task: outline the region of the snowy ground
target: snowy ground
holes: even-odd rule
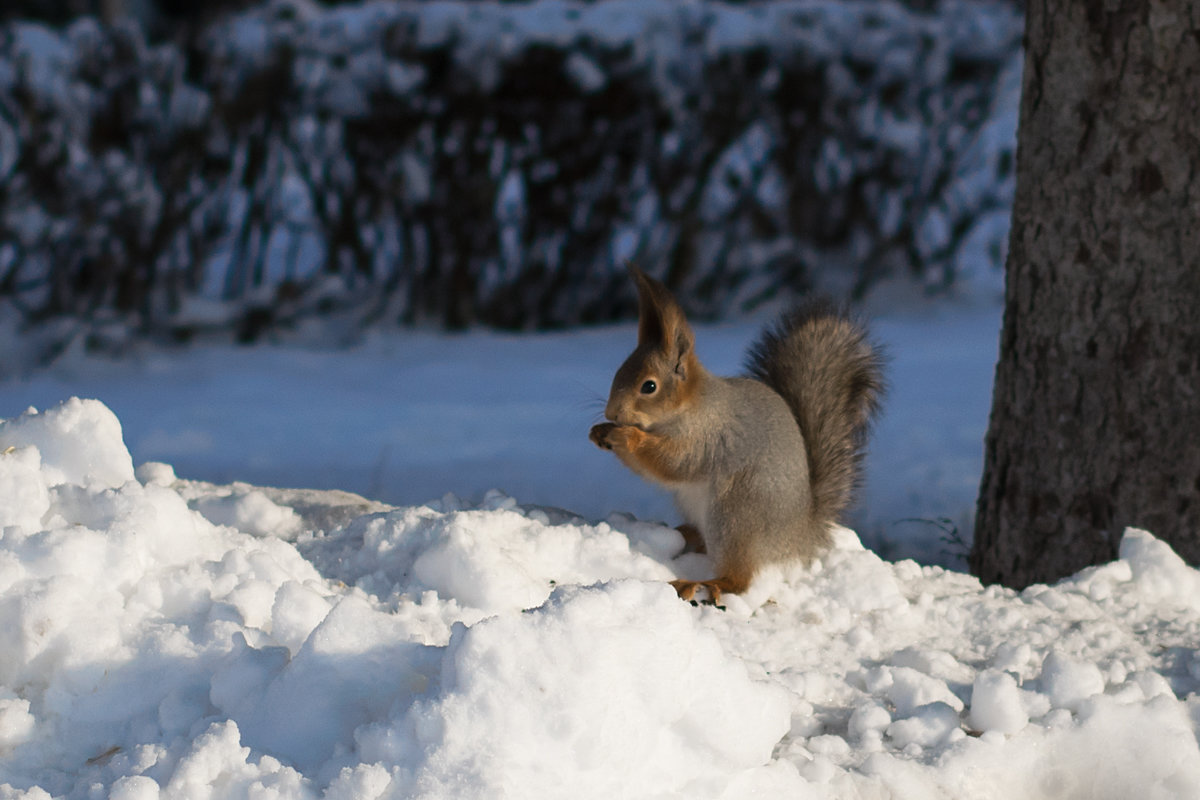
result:
[[[0,417],[16,416],[30,406],[44,409],[72,396],[99,398],[119,416],[135,463],[153,460],[171,463],[181,477],[214,482],[348,490],[392,504],[420,504],[450,493],[477,503],[488,489],[499,489],[525,503],[562,507],[594,520],[622,510],[644,519],[675,520],[669,497],[641,481],[587,441],[589,425],[600,420],[612,375],[631,349],[637,335],[632,324],[558,334],[509,336],[483,333],[455,336],[429,333],[379,334],[349,350],[311,346],[328,334],[319,329],[295,337],[310,344],[240,348],[200,346],[178,351],[152,349],[118,363],[69,353],[51,369],[19,379],[0,380]],[[913,557],[924,563],[962,567],[963,545],[944,541],[942,517],[968,538],[979,479],[999,326],[999,306],[994,302],[927,303],[893,297],[879,303],[891,309],[873,321],[874,332],[890,353],[890,392],[871,442],[864,501],[849,521],[868,545],[888,558]],[[740,322],[697,327],[698,353],[719,374],[739,373],[745,349],[770,313]]]
[[[772,572],[722,610],[680,602],[664,580],[705,570],[701,556],[675,557],[682,544],[675,530],[617,515],[593,524],[492,493],[471,509],[450,502],[392,509],[345,493],[287,491],[180,481],[165,463],[133,464],[116,416],[99,401],[72,400],[0,425],[0,798],[592,798],[998,798],[1158,799],[1199,797],[1200,575],[1147,532],[1127,531],[1118,561],[1017,594],[938,567],[882,560],[843,530],[837,548],[811,569]]]

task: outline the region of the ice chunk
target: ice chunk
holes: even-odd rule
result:
[[[177,479],[174,468],[170,465],[160,462],[146,462],[136,468],[135,473],[136,479],[146,485],[171,486]]]
[[[955,731],[960,731],[958,712],[948,704],[941,702],[935,702],[918,707],[911,716],[896,721],[887,726],[886,733],[897,747],[903,748],[911,744],[916,744],[922,747],[932,747],[947,741]]]
[[[0,688],[0,754],[4,754],[10,748],[25,741],[31,737],[35,724],[35,718],[30,712],[30,702],[26,699],[19,698],[9,690],[5,688]]]
[[[294,509],[276,504],[259,490],[233,491],[227,496],[204,496],[193,502],[191,506],[214,524],[225,525],[256,536],[276,536],[289,539],[299,533],[303,522]]]
[[[1025,727],[1029,719],[1015,678],[1008,673],[994,669],[985,669],[976,676],[973,686],[969,720],[972,727],[981,732],[996,731],[1007,734],[1013,734]]]
[[[1084,700],[1105,690],[1105,681],[1098,667],[1093,663],[1076,659],[1055,650],[1045,660],[1042,668],[1041,681],[1043,690],[1049,697],[1053,707],[1077,711]]]
[[[31,533],[39,529],[42,517],[50,508],[50,495],[41,474],[42,463],[38,449],[32,446],[16,447],[0,448],[0,530],[9,526],[15,526]]]
[[[858,739],[865,738],[873,734],[877,735],[889,726],[892,722],[892,717],[889,711],[883,706],[876,702],[866,702],[861,704],[852,712],[848,725],[848,732],[851,737]]]

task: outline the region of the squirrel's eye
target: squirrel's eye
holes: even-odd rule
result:
[[[657,385],[655,381],[651,380],[647,380],[641,385],[641,394],[653,394],[657,389]]]

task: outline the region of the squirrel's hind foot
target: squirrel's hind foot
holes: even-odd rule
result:
[[[740,594],[748,588],[750,581],[724,577],[711,580],[701,581],[694,581],[679,579],[669,582],[681,599],[694,603],[697,591],[702,588],[708,591],[710,604],[720,606],[723,593]]]

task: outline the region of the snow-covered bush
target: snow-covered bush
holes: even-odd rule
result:
[[[843,291],[862,288],[881,273],[911,270],[937,286],[997,268],[1006,236],[1020,67],[1018,12],[1005,3],[944,2],[928,13],[889,1],[797,0],[742,5],[680,0],[370,3],[321,8],[294,0],[230,17],[207,28],[188,48],[146,42],[139,29],[80,20],[61,32],[25,22],[0,27],[0,292],[30,319],[84,317],[92,334],[138,328],[186,336],[200,328],[236,324],[244,338],[301,315],[348,306],[361,318],[522,327],[563,325],[613,318],[633,310],[622,264],[635,258],[676,288],[693,314],[716,315],[756,299],[815,284]]]

